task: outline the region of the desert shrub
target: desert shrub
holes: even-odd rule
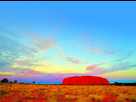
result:
[[[32,100],[28,100],[28,102],[34,102]]]
[[[3,94],[9,93],[7,90],[3,89],[1,89],[0,92],[0,96],[5,95]]]
[[[135,96],[131,96],[130,98],[129,96],[129,101],[134,102],[136,102],[136,97]]]
[[[31,96],[31,99],[37,99],[39,97],[37,96]]]
[[[7,96],[5,97],[10,97],[14,95],[14,93],[10,93],[5,95]]]
[[[83,93],[82,91],[79,91],[75,94],[80,95],[84,94]]]
[[[75,102],[90,102],[91,100],[87,98],[82,98],[84,97],[80,98]]]
[[[99,102],[103,101],[103,97],[101,96],[96,95],[95,97],[95,101],[99,101]]]
[[[125,102],[125,99],[122,97],[120,96],[116,98],[116,102]]]
[[[46,98],[50,98],[54,96],[55,95],[49,94],[47,94],[43,97]]]
[[[31,99],[31,96],[27,95],[26,95],[22,98],[27,99]]]
[[[55,93],[55,95],[63,97],[65,94],[64,92],[59,92],[61,93],[56,92],[58,93]]]
[[[101,102],[99,101],[103,101],[104,97],[103,96],[95,95],[89,95],[88,98],[89,99],[97,101]]]
[[[88,92],[82,93],[84,94],[84,96],[88,96]]]
[[[110,93],[114,96],[119,96],[119,93],[114,90]]]
[[[78,93],[77,91],[73,91],[72,90],[71,95],[74,95]]]
[[[73,100],[78,98],[75,96],[69,95],[65,95],[65,99],[68,100]]]
[[[89,94],[88,99],[95,100],[95,95],[90,95]]]
[[[125,100],[129,100],[129,96],[127,95],[125,95],[123,96]]]
[[[11,100],[14,102],[21,102],[19,98],[17,97],[16,97]]]
[[[28,94],[27,94],[22,98],[27,99],[35,99],[39,97],[36,96],[32,96]]]
[[[48,98],[49,99],[45,102],[58,102],[57,98],[55,97],[52,97]]]
[[[93,94],[97,94],[97,91],[92,91],[89,93]]]

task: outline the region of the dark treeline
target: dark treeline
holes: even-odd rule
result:
[[[136,82],[132,83],[123,83],[119,82],[121,83],[116,82],[113,84],[109,84],[111,85],[122,86],[122,85],[125,86],[136,86]]]
[[[117,82],[112,83],[114,84],[107,84],[110,85],[123,86],[136,86],[136,82],[132,83],[123,83],[119,82],[121,83]],[[14,82],[11,81],[9,82],[10,81],[6,78],[5,78],[1,80],[0,83],[19,83],[18,82],[17,80],[14,80]],[[35,84],[35,81],[31,82],[33,83],[29,83],[19,82],[20,84],[32,84],[39,85],[40,83],[39,84]],[[89,84],[65,84],[68,85],[91,85]],[[63,85],[61,84],[44,84],[47,85]],[[97,84],[92,83],[94,84],[90,84],[94,86],[95,85]],[[108,85],[106,84],[102,84],[102,83],[99,85]],[[42,83],[41,85],[43,85]]]

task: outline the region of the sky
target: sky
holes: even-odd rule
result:
[[[48,84],[61,84],[64,78],[74,76],[99,76],[108,79],[110,83],[119,82],[136,82],[136,27],[136,2],[134,1],[0,1],[0,80],[7,77],[11,81],[17,80],[19,82],[27,82],[31,83],[35,80],[35,83]]]

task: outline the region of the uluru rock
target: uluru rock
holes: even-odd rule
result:
[[[72,77],[68,77],[63,80],[62,84],[110,84],[108,80],[105,78],[94,76],[76,76]]]

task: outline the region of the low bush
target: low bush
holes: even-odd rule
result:
[[[9,93],[7,90],[1,89],[0,92],[0,96],[5,95],[3,94]]]
[[[101,102],[102,100],[103,102],[104,97],[103,96],[95,95],[89,95],[88,98],[89,99]]]
[[[131,96],[130,98],[129,96],[129,101],[134,102],[136,102],[136,97],[135,96]]]
[[[120,96],[116,98],[116,102],[126,102],[124,98]]]
[[[89,94],[88,99],[95,100],[95,95],[90,95]]]
[[[49,99],[45,102],[58,102],[57,98],[55,97],[52,97],[48,98]]]
[[[84,97],[80,98],[75,102],[90,102],[91,100],[87,98],[82,98]]]
[[[75,96],[69,95],[65,95],[65,99],[68,100],[73,100],[78,98]]]
[[[113,91],[110,93],[114,96],[119,96],[121,94],[117,93],[119,92]]]
[[[101,96],[96,95],[95,97],[95,101],[98,101],[99,102],[103,101],[103,97]]]

